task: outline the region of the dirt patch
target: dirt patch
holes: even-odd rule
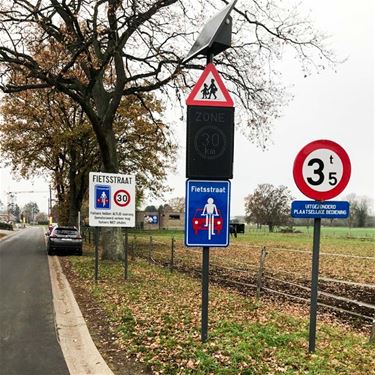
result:
[[[59,258],[64,273],[68,280],[72,289],[77,302],[90,332],[92,338],[99,351],[115,375],[136,375],[153,374],[148,367],[130,358],[126,358],[123,350],[117,344],[117,337],[110,329],[110,325],[106,324],[108,317],[105,312],[93,297],[81,286],[82,282],[77,274],[73,271],[68,259],[63,257]]]

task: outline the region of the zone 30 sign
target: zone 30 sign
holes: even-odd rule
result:
[[[135,227],[135,175],[125,175],[106,173],[89,172],[89,225],[101,227],[105,226],[116,227]]]

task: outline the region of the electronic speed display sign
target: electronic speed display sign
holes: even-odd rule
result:
[[[188,178],[197,179],[213,179],[218,180],[229,179],[233,177],[234,129],[234,108],[226,107],[215,107],[189,106],[187,110],[187,143],[186,174]]]
[[[234,129],[234,103],[219,74],[214,65],[208,64],[186,101],[187,107],[187,129],[186,162],[186,177],[190,179],[207,180],[224,180],[233,178]]]
[[[99,227],[135,227],[135,204],[136,200],[135,193],[135,175],[127,175],[107,173],[90,172],[89,177],[89,225]]]
[[[333,198],[342,192],[348,184],[351,173],[351,165],[350,160],[345,150],[338,144],[329,140],[318,140],[310,143],[301,149],[294,162],[293,171],[293,175],[296,185],[303,194],[310,198],[320,201],[327,200]]]

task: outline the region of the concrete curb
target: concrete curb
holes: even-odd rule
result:
[[[68,282],[62,270],[58,257],[54,256],[48,258],[52,287],[55,316],[56,329],[61,348],[71,375],[113,375],[113,373],[104,360],[98,351],[90,335],[84,319]]]
[[[0,241],[8,239],[19,232],[18,230],[11,231],[1,230],[0,231],[2,233],[6,235],[2,237],[0,237]]]

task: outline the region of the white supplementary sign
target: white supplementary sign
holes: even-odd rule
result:
[[[135,175],[130,175],[114,174],[110,173],[90,172],[89,177],[89,225],[101,227],[135,227],[135,204],[136,200],[135,193]]]

